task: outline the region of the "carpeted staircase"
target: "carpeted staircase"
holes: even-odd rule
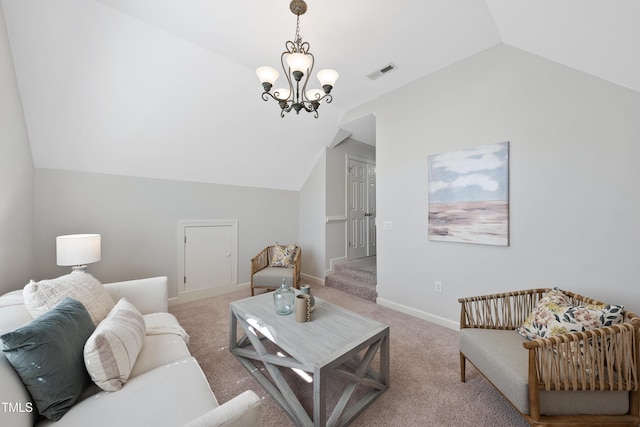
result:
[[[325,277],[325,285],[340,290],[369,301],[376,302],[377,294],[376,287],[377,281],[376,256],[349,261],[340,262],[334,265],[333,272]]]

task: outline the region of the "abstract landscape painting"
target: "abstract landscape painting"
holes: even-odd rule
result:
[[[471,243],[504,246],[509,246],[509,142],[499,143],[429,156],[429,199],[428,228],[429,240]]]

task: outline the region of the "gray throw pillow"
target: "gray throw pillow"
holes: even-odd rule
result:
[[[77,400],[90,379],[84,365],[83,352],[84,344],[95,328],[93,321],[82,303],[70,298],[65,298],[54,308],[25,325],[0,337],[4,354],[20,377],[34,401],[36,407],[41,415],[53,421],[59,420]]]

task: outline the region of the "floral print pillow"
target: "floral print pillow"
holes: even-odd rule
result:
[[[271,254],[271,267],[291,267],[296,254],[297,249],[297,245],[281,245],[277,244],[273,246]]]
[[[569,298],[559,288],[554,288],[543,297],[524,323],[516,332],[528,339],[545,338],[571,332],[579,332],[620,323],[623,319],[623,306],[606,304],[598,305],[593,304],[578,306],[572,305]]]

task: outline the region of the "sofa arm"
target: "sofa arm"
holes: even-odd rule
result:
[[[143,314],[147,314],[168,311],[168,280],[166,276],[156,277],[103,284],[116,303],[120,298],[124,297],[136,307]]]
[[[255,392],[251,390],[247,390],[224,404],[210,411],[186,424],[182,427],[215,427],[220,426],[229,427],[233,426],[238,427],[259,427],[263,425],[262,418],[262,402]]]
[[[457,300],[461,304],[460,325],[460,329],[469,328],[501,329],[505,330],[510,329],[515,329],[521,326],[538,303],[544,294],[549,289],[531,289],[527,290],[463,298]]]

